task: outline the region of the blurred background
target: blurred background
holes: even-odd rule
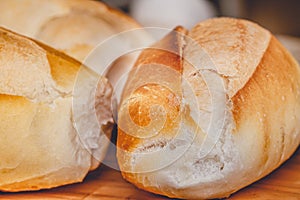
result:
[[[119,9],[129,14],[142,25],[148,27],[162,27],[171,29],[178,25],[181,25],[188,29],[192,28],[196,24],[201,21],[211,17],[228,16],[249,19],[259,24],[268,29],[277,36],[278,39],[293,53],[296,58],[300,61],[300,32],[300,0],[101,0],[111,6]]]
[[[288,34],[300,37],[300,0],[104,0],[102,1],[114,7],[116,7],[128,13],[143,25],[146,26],[157,26],[171,28],[177,25],[182,25],[188,28],[190,28],[200,21],[209,18],[219,16],[230,16],[250,19],[257,22],[277,34]]]

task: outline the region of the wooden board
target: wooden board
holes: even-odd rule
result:
[[[83,183],[74,184],[49,190],[45,190],[36,192],[14,193],[0,193],[0,199],[52,199],[59,200],[57,199],[92,200],[98,199],[105,200],[130,199],[159,200],[168,199],[168,198],[146,192],[138,189],[129,183],[122,179],[120,172],[103,165],[95,171],[90,173],[84,181]],[[229,199],[236,200],[244,199],[259,200],[263,199],[276,200],[288,199],[289,200],[300,200],[300,147],[291,158],[278,169],[268,176],[261,180],[245,188],[231,196]]]

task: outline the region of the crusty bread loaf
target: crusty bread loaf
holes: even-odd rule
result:
[[[127,82],[119,112],[118,147],[117,157],[124,178],[142,189],[174,198],[201,199],[225,197],[267,175],[289,158],[298,146],[300,142],[300,71],[298,63],[270,32],[249,21],[229,18],[217,18],[201,22],[188,32],[178,28],[150,48],[142,52]]]
[[[83,66],[77,61],[47,46],[4,29],[0,27],[0,159],[0,191],[14,191],[35,190],[54,187],[71,183],[82,181],[88,171],[97,167],[104,156],[109,142],[112,120],[112,115],[110,109],[110,101],[112,90],[105,78],[101,78]],[[97,92],[89,94],[91,99],[98,98],[94,101],[80,102],[81,98],[75,97],[74,88],[79,69],[82,74],[78,84],[85,90],[90,90],[85,85],[91,81],[99,81]],[[99,121],[97,126],[90,126],[91,119],[96,113]],[[75,114],[71,104],[85,104],[77,109]],[[80,127],[81,134],[76,130]]]
[[[45,1],[27,0],[12,0],[8,1],[0,1],[0,25],[24,35],[37,39],[57,49],[62,50],[82,62],[84,59],[96,46],[109,37],[120,32],[140,27],[133,19],[118,11],[111,8],[100,2],[88,0],[49,0]]]

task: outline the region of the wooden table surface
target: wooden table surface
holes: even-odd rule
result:
[[[104,165],[102,165],[99,169],[89,174],[83,183],[74,184],[53,189],[34,192],[12,193],[0,193],[0,199],[52,199],[59,200],[57,199],[92,200],[98,199],[105,200],[128,199],[159,200],[168,199],[168,198],[146,192],[138,189],[129,183],[122,179],[120,172],[112,169]],[[268,176],[257,182],[247,187],[232,195],[229,199],[237,200],[241,199],[262,200],[280,200],[284,199],[289,200],[300,200],[300,148],[299,148],[292,157],[279,168]]]

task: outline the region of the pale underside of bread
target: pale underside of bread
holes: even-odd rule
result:
[[[225,197],[268,174],[288,159],[299,145],[300,141],[300,72],[299,65],[286,49],[266,30],[253,23],[243,20],[224,18],[206,20],[200,23],[189,32],[179,32],[176,38],[173,32],[153,46],[170,46],[166,41],[176,44],[181,59],[177,57],[177,64],[173,62],[169,52],[155,50],[143,52],[136,63],[135,68],[129,77],[120,109],[119,114],[118,159],[124,178],[143,189],[170,197],[194,199],[207,198],[220,198]],[[181,84],[181,91],[174,88],[167,92],[159,86],[151,84],[142,86],[133,84],[141,77],[146,77],[155,73],[163,81],[169,75],[152,64],[152,67],[143,65],[152,63],[151,59],[156,63],[166,64],[171,68],[178,71],[182,75],[174,81],[174,85]],[[204,157],[200,157],[200,147],[207,135],[208,126],[213,110],[225,110],[225,114],[217,112],[217,116],[224,117],[212,122],[212,126],[224,130],[210,152]],[[217,96],[220,107],[213,107],[211,96],[214,91],[210,90],[202,75],[207,69],[213,74],[211,78],[218,77],[223,80],[225,94]],[[155,104],[159,104],[165,109],[166,115],[162,115],[159,109],[150,115],[150,107]],[[162,128],[156,126],[151,120],[164,121]],[[175,161],[165,165],[166,161],[171,161],[174,155],[182,153]],[[174,95],[179,102],[167,100],[170,94]],[[156,135],[147,133],[152,128],[157,131]],[[198,69],[192,66],[189,60],[198,65]],[[137,127],[130,124],[130,120],[134,122]],[[218,123],[224,119],[224,126]],[[188,149],[184,149],[184,145],[190,145]],[[140,138],[144,133],[146,138]],[[156,151],[159,153],[146,154]]]
[[[89,170],[96,168],[101,160],[94,160],[98,158],[102,159],[105,153],[108,142],[101,138],[106,137],[104,133],[97,132],[92,135],[88,133],[79,136],[77,132],[72,109],[74,84],[79,70],[87,69],[81,63],[47,46],[4,29],[0,27],[0,136],[0,190],[7,191],[19,191],[45,189],[82,181]],[[100,126],[106,126],[108,138],[110,134],[109,126],[113,121],[106,102],[110,102],[111,90],[106,79],[102,79],[91,72],[87,78],[99,79],[98,94],[102,99],[96,101],[96,109],[99,114],[98,118]],[[94,114],[91,110],[81,110],[81,116]],[[85,143],[92,138],[96,141],[93,143]],[[95,154],[102,154],[97,158]],[[81,120],[89,120],[87,117]],[[91,130],[87,126],[85,130]]]
[[[110,8],[103,3],[89,0],[51,0],[47,1],[25,0],[23,1],[15,0],[9,1],[0,1],[0,25],[17,32],[41,41],[57,49],[62,50],[68,54],[81,61],[99,44],[109,37],[115,34],[123,31],[140,27],[133,19],[118,11]]]

